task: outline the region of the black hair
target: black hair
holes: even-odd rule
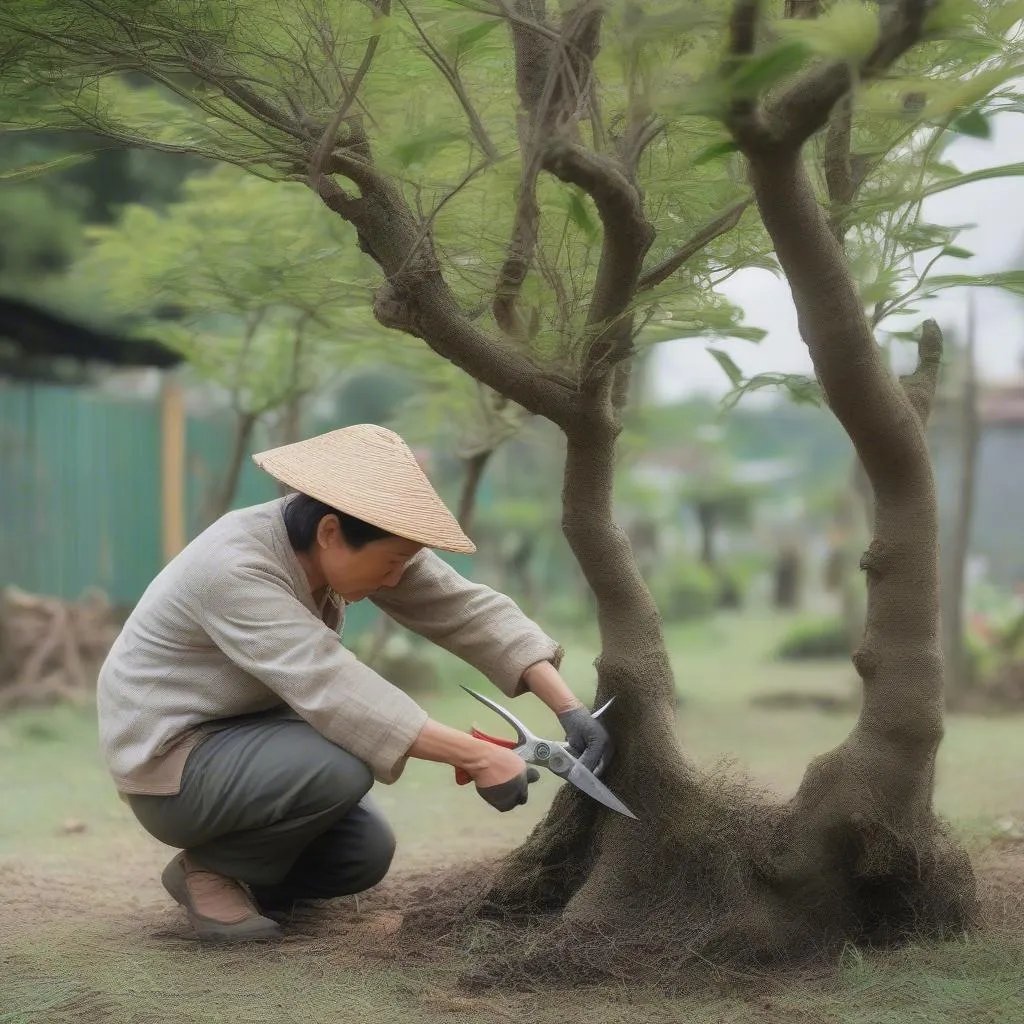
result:
[[[345,543],[353,550],[357,550],[374,541],[390,538],[394,535],[374,525],[340,511],[323,502],[298,492],[285,504],[284,519],[290,544],[296,552],[306,552],[313,546],[321,520],[327,516],[337,516]]]

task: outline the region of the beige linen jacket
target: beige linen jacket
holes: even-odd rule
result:
[[[101,748],[118,790],[123,794],[171,795],[178,792],[186,756],[203,737],[242,716],[301,717],[326,737],[365,762],[380,782],[393,783],[404,769],[408,750],[428,717],[415,701],[361,662],[340,641],[345,606],[333,595],[317,607],[303,569],[289,543],[283,517],[283,498],[228,514],[200,535],[155,578],[127,620],[100,672],[97,697]],[[430,550],[415,555],[397,587],[378,591],[371,599],[396,621],[467,661],[509,697],[521,693],[524,670],[542,660],[559,665],[563,650],[521,612],[511,599],[465,579]]]

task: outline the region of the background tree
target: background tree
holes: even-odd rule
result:
[[[963,376],[955,417],[960,437],[960,446],[958,499],[953,514],[950,549],[944,560],[942,599],[942,641],[947,674],[946,684],[949,702],[954,705],[974,684],[973,667],[968,662],[966,643],[966,624],[965,608],[967,563],[970,552],[970,542],[976,486],[977,459],[980,437],[980,417],[976,361],[976,327],[975,304],[972,296],[969,301],[968,320],[963,356]]]
[[[73,22],[60,5],[14,0],[0,20],[24,45],[21,76],[60,70],[78,91],[56,96],[60,111],[124,137],[185,151],[201,150],[265,174],[306,181],[329,209],[352,226],[383,277],[372,307],[379,323],[413,335],[492,390],[560,427],[566,438],[563,529],[596,600],[601,640],[597,699],[617,698],[609,719],[620,748],[608,780],[641,817],[639,823],[611,815],[564,786],[545,820],[501,868],[484,903],[507,914],[550,915],[548,941],[514,961],[534,979],[570,971],[666,975],[694,958],[790,956],[851,939],[875,943],[964,927],[974,907],[967,857],[947,840],[931,809],[934,758],[942,722],[935,507],[923,427],[939,359],[939,331],[929,324],[921,340],[921,367],[901,386],[879,355],[850,267],[806,174],[802,147],[855,88],[857,98],[924,34],[925,6],[916,0],[884,5],[879,24],[867,9],[845,4],[798,38],[758,49],[758,6],[740,1],[730,18],[729,60],[719,68],[715,10],[579,2],[550,17],[541,0],[476,5],[471,13],[435,3],[406,7],[266,8],[261,19],[232,20],[220,6],[146,2],[144,10],[91,0]],[[866,558],[869,594],[867,631],[856,662],[866,682],[863,714],[847,742],[813,762],[793,803],[777,809],[701,775],[682,757],[674,727],[674,687],[658,612],[612,512],[615,455],[636,340],[643,325],[676,324],[680,308],[697,324],[731,330],[736,318],[702,288],[724,259],[738,266],[764,257],[730,234],[713,257],[706,248],[743,213],[746,169],[737,159],[714,162],[736,144],[747,158],[758,207],[787,276],[823,392],[861,456],[875,493],[876,534]],[[128,61],[201,111],[169,105],[160,124],[105,76]],[[505,45],[510,45],[520,109],[515,123],[499,106]],[[429,95],[435,131],[408,131],[418,95]],[[419,64],[393,49],[407,38],[430,40],[429,59]],[[497,230],[492,197],[512,188],[518,199]],[[467,171],[453,183],[437,152],[458,152]],[[452,90],[418,89],[438,72]],[[409,101],[400,114],[387,101],[399,88]],[[450,129],[454,115],[466,118],[470,135]],[[940,38],[942,22],[930,14],[928,34]],[[936,76],[966,74],[962,60]]]
[[[399,347],[398,339],[381,331],[369,312],[368,263],[333,219],[322,217],[320,205],[303,187],[275,185],[229,166],[186,181],[181,199],[160,211],[140,204],[128,206],[115,224],[89,229],[90,249],[75,265],[64,286],[72,292],[102,296],[107,310],[185,354],[199,377],[225,388],[236,423],[232,452],[223,481],[208,502],[206,514],[211,521],[230,509],[256,425],[276,415],[278,441],[285,444],[300,437],[302,404],[310,395],[324,392],[346,372],[351,373]]]

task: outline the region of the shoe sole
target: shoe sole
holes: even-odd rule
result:
[[[167,865],[161,876],[162,884],[171,897],[185,909],[197,937],[204,942],[223,944],[250,942],[268,942],[280,940],[283,936],[280,926],[268,918],[256,915],[234,924],[219,922],[198,913],[193,907],[186,883],[186,874],[178,856]]]

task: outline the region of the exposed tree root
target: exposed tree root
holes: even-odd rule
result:
[[[641,984],[672,993],[693,987],[695,976],[736,978],[823,964],[851,942],[866,948],[893,947],[921,938],[941,938],[960,933],[975,920],[977,898],[970,861],[930,815],[911,835],[897,835],[870,822],[849,822],[827,837],[818,871],[795,873],[790,843],[801,827],[791,808],[771,801],[745,783],[704,779],[691,815],[636,823],[603,814],[592,831],[579,817],[593,812],[573,795],[560,794],[559,805],[566,817],[551,815],[507,861],[453,877],[405,915],[402,946],[472,951],[472,965],[463,978],[465,986],[522,989],[607,983]],[[592,847],[574,849],[569,838],[590,835]],[[521,885],[508,884],[518,873]]]

